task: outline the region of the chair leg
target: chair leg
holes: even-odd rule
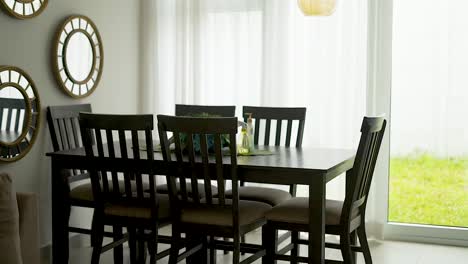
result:
[[[132,264],[136,264],[137,262],[137,243],[136,232],[135,228],[127,228],[127,231],[129,235],[129,240],[130,258],[130,263]]]
[[[352,233],[351,231],[350,238],[350,244],[356,246],[357,244],[357,234],[355,229]],[[357,252],[352,250],[351,251],[351,256],[352,258],[354,263],[356,263],[357,259]]]
[[[365,261],[365,264],[372,264],[372,259],[368,243],[367,238],[365,227],[366,226],[361,225],[357,230],[357,235],[358,233],[359,240],[364,257]]]
[[[146,255],[147,250],[146,249],[147,245],[144,238],[145,236],[145,229],[138,229],[137,232],[137,253],[138,263],[142,263],[142,264],[146,263],[146,259],[147,253]]]
[[[351,238],[349,233],[345,233],[340,235],[340,247],[342,255],[343,261],[346,264],[353,264],[355,263],[352,257],[351,244]]]
[[[181,234],[176,224],[173,224],[172,227],[172,238],[170,252],[169,260],[169,264],[177,264],[177,261],[179,253],[179,247],[181,240]]]
[[[123,245],[119,245],[113,249],[114,261],[115,264],[123,264]],[[112,240],[117,241],[121,239],[123,235],[122,226],[118,225],[115,225],[112,227],[114,236]]]
[[[235,264],[239,264],[240,260],[240,237],[238,233],[236,234],[234,234],[233,243],[233,259],[232,263]]]
[[[246,239],[246,237],[247,236],[243,235],[241,237],[241,241],[240,239],[241,243],[245,243]],[[243,252],[241,252],[242,257],[244,255],[246,254]]]
[[[291,264],[296,264],[298,263],[297,258],[299,256],[300,252],[299,236],[299,232],[297,231],[292,231],[291,234],[291,242],[293,245],[293,247],[291,251],[291,258],[292,256]]]
[[[229,251],[227,250],[225,250],[223,251],[224,255],[230,254],[229,253]],[[222,238],[225,240],[223,241],[227,241],[225,242],[230,241],[230,239],[226,237]]]
[[[104,232],[104,226],[99,220],[101,219],[97,219],[100,217],[95,217],[97,218],[93,218],[93,228],[94,238],[93,236],[94,243],[92,255],[91,264],[99,264],[100,260],[100,256],[102,252],[102,247]]]
[[[275,261],[274,257],[276,250],[276,246],[275,230],[269,225],[267,224],[262,227],[262,244],[266,251],[266,255],[262,258],[262,264],[276,264],[276,259]]]
[[[210,264],[216,264],[217,258],[216,249],[214,247],[214,241],[215,237],[214,236],[210,236],[208,239],[207,244],[207,250],[209,250],[209,258]]]
[[[158,251],[158,228],[156,224],[151,231],[152,233],[151,239],[148,240],[148,249],[150,253],[150,264],[156,264],[156,260]]]

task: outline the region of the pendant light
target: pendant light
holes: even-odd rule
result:
[[[329,16],[334,13],[336,5],[337,0],[298,0],[298,4],[304,15],[309,16]]]

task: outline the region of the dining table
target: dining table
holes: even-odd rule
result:
[[[355,156],[355,150],[343,149],[301,147],[256,146],[255,150],[262,152],[270,152],[272,155],[244,156],[238,156],[237,160],[238,166],[237,172],[239,180],[246,182],[288,185],[294,184],[308,186],[309,212],[309,220],[314,223],[309,226],[309,230],[308,247],[309,262],[316,264],[325,264],[325,220],[326,184],[341,175],[345,175],[346,179],[347,192],[350,191],[348,187]],[[74,149],[47,153],[46,155],[51,158],[52,168],[52,263],[57,264],[68,263],[69,253],[69,247],[68,224],[70,207],[68,202],[70,189],[67,178],[69,174],[65,172],[71,169],[84,170],[97,169],[92,167],[97,162],[90,162],[91,157],[87,157],[83,148]],[[177,166],[170,166],[164,161],[161,153],[156,151],[151,168],[153,173],[157,175],[165,175],[176,169]],[[122,161],[117,159],[99,162],[100,166],[139,166],[143,171],[149,167],[140,162],[130,160]]]

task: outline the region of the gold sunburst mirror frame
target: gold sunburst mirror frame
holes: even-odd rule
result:
[[[26,19],[35,17],[39,15],[44,11],[48,4],[48,0],[0,0],[0,6],[11,16],[15,18],[22,19]]]
[[[88,17],[81,15],[74,15],[67,18],[60,26],[57,31],[54,41],[52,52],[52,65],[54,74],[62,90],[68,95],[75,98],[82,98],[90,95],[95,90],[98,85],[102,75],[104,55],[102,41],[101,37],[97,28],[93,21]]]
[[[36,86],[30,76],[20,68],[12,66],[0,66],[0,161],[5,162],[10,162],[18,160],[25,156],[31,150],[39,131],[41,116],[39,95],[37,91]]]

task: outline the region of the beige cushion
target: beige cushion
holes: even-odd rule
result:
[[[199,208],[195,207],[190,207],[188,208],[183,208],[181,212],[181,221],[184,223],[199,224],[219,226],[232,226],[232,208],[215,208],[203,207]],[[264,203],[252,201],[239,201],[239,222],[241,226],[249,224],[259,220],[263,219],[266,212],[272,207]],[[218,203],[218,199],[214,199],[212,203]],[[227,200],[226,203],[231,204],[233,200]]]
[[[0,262],[3,264],[22,264],[23,262],[21,254],[21,249],[19,233],[19,219],[18,206],[11,178],[8,174],[2,173],[0,175],[0,246],[1,258]]]
[[[239,198],[242,200],[256,201],[266,203],[272,206],[275,206],[291,198],[292,197],[290,193],[286,191],[278,189],[264,187],[248,186],[239,187]],[[226,193],[226,197],[231,198],[232,196],[232,190],[228,190]]]
[[[282,203],[275,207],[266,214],[266,219],[272,221],[299,224],[309,224],[309,199],[302,197],[296,197],[288,200]],[[326,225],[339,225],[343,203],[342,201],[330,200],[326,200],[326,210],[325,219]]]
[[[17,200],[19,213],[19,232],[21,245],[22,257],[24,263],[29,264],[36,264],[40,263],[40,246],[39,235],[38,212],[38,196],[33,193],[16,193]]]
[[[151,219],[151,209],[147,207],[142,207],[122,205],[109,205],[105,207],[104,212],[107,215],[134,218]],[[159,203],[158,218],[163,219],[170,217],[170,207],[168,195],[158,194]]]
[[[165,185],[158,185],[157,187],[157,191],[158,193],[167,194],[169,193],[167,184],[163,184]],[[205,197],[205,193],[204,184],[200,183],[198,185],[198,196],[201,198]],[[189,197],[193,197],[193,196],[191,184],[192,183],[186,183],[188,195]],[[212,185],[211,187],[212,195],[213,195],[217,194],[218,190],[217,187]],[[176,184],[177,190],[180,190],[180,183],[178,183]]]
[[[88,183],[81,184],[71,189],[70,194],[70,198],[73,199],[78,200],[87,201],[91,202],[94,201],[93,196],[91,182],[86,182]],[[119,181],[119,188],[120,186],[122,192],[124,192],[124,190],[125,186],[123,181]],[[145,190],[149,189],[149,187],[148,183],[144,182],[143,185],[143,189]],[[135,191],[136,189],[136,185],[132,183],[132,190]],[[112,184],[110,187],[111,191],[112,189]]]

